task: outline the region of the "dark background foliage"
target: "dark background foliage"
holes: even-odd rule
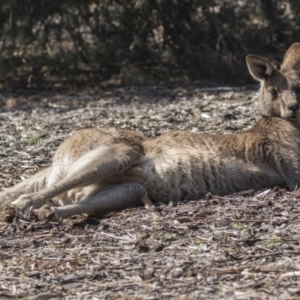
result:
[[[214,84],[241,85],[252,82],[246,68],[244,58],[246,54],[251,53],[268,56],[275,61],[280,61],[284,52],[291,43],[299,41],[300,11],[300,2],[293,0],[280,1],[272,0],[233,1],[229,0],[71,0],[1,0],[0,5],[0,82],[2,88],[13,87],[45,87],[53,85],[91,85],[115,83],[132,85],[157,81],[200,80],[206,85]]]

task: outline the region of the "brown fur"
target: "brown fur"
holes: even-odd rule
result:
[[[123,208],[143,202],[149,204],[153,201],[166,202],[200,198],[209,192],[222,195],[248,189],[256,189],[287,185],[290,190],[296,189],[300,182],[300,138],[298,121],[299,103],[298,86],[300,82],[296,76],[289,78],[298,62],[299,46],[293,47],[287,51],[281,71],[277,70],[268,59],[252,55],[247,56],[248,67],[253,77],[261,81],[262,85],[260,92],[259,107],[262,117],[250,131],[231,135],[209,135],[178,131],[170,132],[152,139],[146,138],[134,132],[111,128],[107,129],[88,129],[80,130],[62,143],[55,153],[52,166],[0,194],[0,206],[11,203],[22,209],[32,205],[37,209],[52,199],[64,206],[54,208],[51,217],[62,218],[81,213],[98,214]]]

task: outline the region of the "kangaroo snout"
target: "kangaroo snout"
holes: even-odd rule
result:
[[[288,110],[292,111],[294,113],[298,111],[299,109],[299,104],[295,101],[296,102],[292,102],[287,105]]]

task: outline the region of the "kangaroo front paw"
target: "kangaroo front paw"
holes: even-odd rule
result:
[[[34,210],[35,214],[37,215],[38,219],[42,221],[42,220],[55,221],[59,221],[56,216],[55,212],[55,208],[54,207],[50,207],[50,205],[46,204],[41,207],[41,208]]]
[[[0,220],[6,222],[12,222],[16,215],[16,211],[15,207],[10,205],[5,205],[7,206],[4,206],[0,213]]]

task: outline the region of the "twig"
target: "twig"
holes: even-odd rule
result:
[[[226,221],[230,222],[245,223],[253,223],[251,222],[257,223],[267,222],[266,223],[272,222],[272,220],[262,219],[246,219],[242,220],[234,219],[226,219]]]
[[[243,257],[239,257],[236,259],[238,259],[245,261],[243,260],[253,259],[251,258],[257,259],[265,257],[273,256],[290,255],[288,254],[300,255],[300,252],[298,251],[288,251],[286,252],[276,252],[264,254],[258,255],[250,255]]]
[[[112,234],[108,234],[103,232],[100,232],[96,234],[99,234],[115,239],[123,240],[129,242],[133,242],[137,239],[132,239],[125,237],[127,238],[117,236]]]
[[[293,272],[288,272],[283,274],[278,277],[278,281],[280,281],[286,278],[295,277],[293,276],[298,277],[300,277],[300,271],[291,271]]]
[[[18,280],[24,280],[25,278],[25,276],[18,277],[8,276],[0,276],[0,280],[7,280],[11,281]],[[29,277],[26,277],[26,280],[30,280],[35,282],[37,280]]]
[[[24,155],[26,155],[29,159],[31,156],[31,155],[25,152],[21,151],[13,150],[13,153]]]
[[[261,198],[269,194],[272,190],[270,189],[267,190],[262,192],[256,195],[257,198]]]
[[[152,282],[158,278],[152,278],[152,279],[145,281],[134,281],[136,282],[130,281],[118,281],[117,287],[124,287],[129,286],[136,285],[144,287],[151,287],[147,285],[147,284]],[[105,287],[109,288],[114,287],[116,287],[116,283],[115,282],[101,283],[94,282],[86,280],[76,280],[74,281],[87,283],[87,284],[105,288]]]
[[[272,268],[251,268],[250,270],[248,266],[243,266],[245,267],[235,268],[219,269],[215,268],[210,270],[210,273],[214,274],[218,274],[222,275],[227,274],[238,274],[242,272],[246,269],[247,269],[250,271],[257,273],[261,272],[261,273],[280,272],[282,271],[282,268],[276,268],[278,269]]]
[[[165,286],[167,287],[165,288],[174,289],[172,288],[176,288],[187,287],[185,286],[193,284],[197,283],[197,280],[193,279],[194,280],[189,280],[181,282],[182,283],[177,283]]]
[[[217,92],[234,91],[239,91],[242,89],[239,87],[207,87],[205,88],[197,88],[196,90],[199,92],[212,92],[217,91]]]

